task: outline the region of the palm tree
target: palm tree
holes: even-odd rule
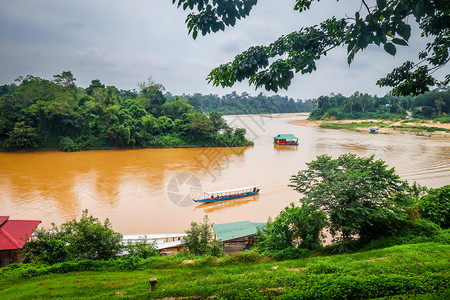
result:
[[[350,99],[349,97],[344,105],[344,108],[348,106],[350,107],[350,114],[352,114],[352,109],[355,103],[355,101],[353,97],[350,97]]]
[[[438,98],[440,99],[436,99],[435,102],[436,108],[437,108],[439,112],[439,116],[441,115],[442,107],[443,105],[444,107],[446,103],[444,102],[442,98]]]

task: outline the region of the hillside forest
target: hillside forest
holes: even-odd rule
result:
[[[315,100],[317,107],[310,115],[310,119],[316,120],[323,119],[334,119],[338,120],[347,119],[386,119],[405,118],[410,113],[413,118],[418,119],[435,119],[442,122],[450,122],[450,91],[449,87],[444,87],[421,94],[417,96],[394,96],[386,95],[382,97],[372,96],[365,93],[356,92],[348,98],[340,94],[332,94],[329,96],[322,96]]]
[[[65,151],[75,151],[93,149],[222,146],[245,146],[253,144],[245,138],[246,129],[240,128],[232,129],[221,115],[229,114],[288,113],[311,112],[310,119],[378,119],[405,118],[409,112],[414,118],[425,119],[437,119],[442,122],[450,122],[450,88],[444,87],[415,97],[373,96],[357,92],[349,97],[339,94],[304,100],[288,98],[277,95],[267,96],[261,93],[254,97],[246,93],[238,94],[234,92],[223,96],[198,94],[177,96],[165,91],[164,87],[150,80],[138,84],[138,90],[124,90],[111,86],[107,86],[96,79],[86,88],[77,87],[75,83],[76,79],[70,71],[65,71],[49,80],[29,75],[25,77],[18,77],[15,83],[0,86],[0,149],[5,150],[34,149],[59,149]]]
[[[18,84],[13,84],[0,86],[0,147],[6,150],[28,149],[32,148],[47,149],[60,149],[66,151],[76,151],[86,149],[105,149],[115,147],[181,147],[204,146],[246,146],[252,144],[245,137],[245,129],[240,128],[234,129],[228,126],[220,113],[212,112],[205,114],[198,112],[185,99],[178,97],[166,98],[163,93],[164,89],[162,85],[156,84],[150,80],[139,84],[139,91],[120,90],[113,86],[106,86],[98,80],[93,80],[87,88],[80,88],[75,85],[75,77],[68,71],[54,76],[52,81],[28,75],[24,78],[17,78]]]

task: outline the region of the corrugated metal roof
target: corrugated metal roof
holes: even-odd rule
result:
[[[0,216],[0,228],[2,226],[4,222],[6,222],[9,218],[9,216]]]
[[[165,239],[183,237],[188,235],[185,233],[179,233],[159,234],[155,234],[151,233],[153,234],[123,234],[123,240],[138,240],[143,239],[150,240]]]
[[[276,139],[299,139],[296,137],[292,134],[278,134],[278,135],[273,138]]]
[[[0,250],[8,250],[21,249],[36,228],[41,222],[36,220],[9,220],[7,216],[5,221],[4,218],[6,217],[0,217],[0,221],[4,220],[3,223],[0,223]]]
[[[265,223],[254,223],[247,221],[242,221],[238,222],[234,222],[230,223],[218,224],[213,225],[214,231],[218,240],[223,242],[256,234],[257,228],[265,225]]]
[[[122,240],[122,244],[125,245],[129,242],[133,243],[137,241],[137,240],[146,239],[149,244],[155,243],[153,244],[157,250],[161,250],[170,248],[183,246],[184,242],[183,237],[188,235],[185,233],[180,233],[178,234],[124,234]],[[166,239],[174,239],[176,238],[180,238],[180,240],[171,241],[166,243]],[[128,252],[124,250],[123,254],[128,254]]]

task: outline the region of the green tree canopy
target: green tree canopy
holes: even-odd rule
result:
[[[390,86],[394,95],[416,95],[427,91],[439,82],[431,75],[434,71],[446,65],[449,60],[450,32],[450,2],[445,0],[379,0],[373,1],[361,0],[361,8],[355,12],[348,12],[346,17],[339,19],[335,17],[325,20],[319,24],[303,28],[283,36],[267,46],[254,46],[236,56],[232,62],[223,64],[211,71],[207,79],[216,86],[229,87],[248,78],[250,85],[257,87],[263,87],[267,90],[276,92],[280,89],[287,89],[296,73],[306,74],[316,70],[316,62],[330,51],[339,46],[345,46],[347,50],[347,60],[350,65],[357,53],[374,44],[381,47],[389,54],[395,56],[398,46],[407,46],[411,36],[411,25],[407,22],[417,22],[423,36],[431,39],[426,48],[419,52],[417,62],[407,61],[376,83],[381,86]],[[227,1],[205,0],[171,0],[180,8],[191,11],[186,20],[187,27],[195,40],[199,32],[203,35],[225,29],[226,26],[234,26],[237,20],[248,16],[253,7],[257,4],[257,0],[239,0]],[[295,0],[294,10],[301,12],[309,10],[314,0]],[[450,74],[445,77],[444,85],[449,83]]]
[[[405,220],[407,216],[405,210],[408,198],[399,196],[403,192],[409,190],[408,184],[400,179],[395,173],[394,168],[388,169],[384,161],[380,160],[374,160],[374,156],[367,158],[361,158],[353,154],[344,154],[335,159],[327,155],[318,156],[316,160],[306,164],[308,169],[300,171],[290,179],[291,187],[305,196],[300,200],[302,204],[313,205],[327,214],[330,232],[333,237],[340,237],[344,240],[351,240],[356,234],[360,237],[373,236],[373,231],[377,231],[381,235],[398,221]]]
[[[292,247],[297,247],[312,250],[317,249],[320,245],[320,234],[326,224],[326,216],[322,211],[318,211],[313,205],[308,205],[296,206],[292,203],[287,207],[276,217],[274,221],[269,220],[263,228],[258,231],[257,238],[258,242],[257,246],[259,251],[272,251],[281,250]]]
[[[28,260],[37,260],[41,259],[46,262],[51,264],[64,261],[78,259],[108,260],[117,256],[123,248],[121,242],[123,236],[119,233],[114,232],[108,219],[105,220],[103,224],[95,217],[88,215],[88,210],[84,210],[79,221],[75,219],[65,223],[59,228],[54,224],[51,230],[42,229],[37,231],[37,238],[32,240],[25,245],[24,252]]]
[[[427,195],[423,196],[418,202],[418,208],[420,213],[422,217],[430,220],[437,224],[446,229],[450,228],[450,184],[442,187],[430,190]]]
[[[190,228],[185,231],[187,235],[184,239],[184,244],[189,251],[190,252],[196,255],[203,255],[210,254],[216,256],[220,256],[222,253],[220,246],[212,240],[213,234],[213,229],[209,219],[206,214],[203,219],[203,223],[191,222]]]
[[[242,135],[231,136],[231,130],[219,113],[201,114],[183,98],[167,99],[162,92],[164,88],[150,80],[140,84],[140,92],[118,90],[115,86],[104,86],[99,80],[93,80],[87,89],[77,88],[74,83],[75,79],[70,70],[54,76],[52,81],[28,75],[20,78],[20,85],[13,84],[0,88],[0,149],[13,150],[27,148],[42,148],[53,149],[58,148],[65,151],[115,147],[154,147],[211,146],[242,146],[252,144]]]

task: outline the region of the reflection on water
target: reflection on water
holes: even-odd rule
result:
[[[408,135],[372,135],[365,133],[296,126],[286,123],[296,117],[272,118],[265,116],[227,116],[228,120],[236,126],[246,127],[250,138],[255,142],[255,147],[221,148],[152,149],[133,150],[89,151],[75,153],[65,153],[56,151],[24,153],[0,153],[0,215],[10,215],[15,219],[25,218],[42,220],[45,227],[49,227],[51,222],[60,223],[80,216],[83,208],[102,220],[109,216],[115,230],[125,233],[143,233],[182,232],[189,227],[190,221],[200,221],[206,213],[214,223],[248,220],[263,223],[269,216],[274,217],[289,203],[298,201],[300,195],[288,187],[290,176],[305,168],[307,163],[315,159],[317,155],[329,154],[334,157],[350,152],[362,156],[372,156],[385,160],[403,179],[430,187],[439,187],[450,183],[450,144],[448,138],[438,137],[424,138]],[[262,189],[260,195],[218,203],[199,205],[187,201],[182,205],[169,197],[175,193],[182,196],[190,194],[190,186],[180,181],[172,181],[180,174],[187,174],[197,180],[204,191],[220,190],[259,184]],[[273,145],[273,136],[280,133],[291,133],[300,138],[298,147]],[[177,182],[176,190],[170,191],[170,183]]]
[[[279,152],[280,151],[297,151],[299,146],[297,145],[284,145],[274,144],[274,149]]]

